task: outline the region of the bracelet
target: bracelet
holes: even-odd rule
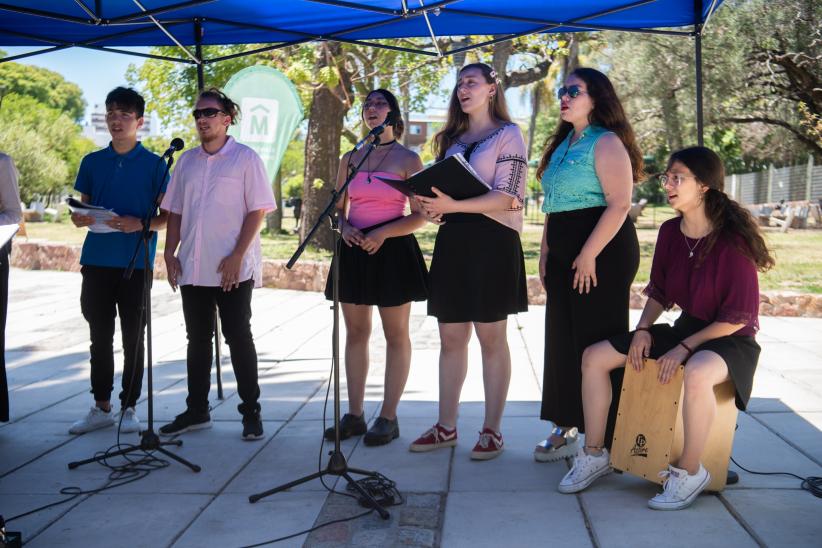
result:
[[[635,331],[645,331],[650,333],[651,332],[650,327],[643,327],[637,326],[635,329]]]
[[[680,341],[678,344],[687,350],[688,354],[686,360],[690,358],[693,354],[693,350],[683,341]]]

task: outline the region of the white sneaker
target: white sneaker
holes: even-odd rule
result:
[[[586,454],[583,448],[580,448],[574,460],[572,467],[558,485],[558,491],[567,494],[575,493],[583,490],[589,486],[592,482],[599,478],[612,472],[609,462],[609,453],[607,449],[603,449],[601,455],[592,455]]]
[[[685,470],[669,465],[668,469],[659,473],[660,477],[666,478],[663,487],[663,492],[657,495],[648,501],[648,507],[657,510],[679,510],[688,507],[695,499],[709,484],[711,477],[707,470],[701,464],[697,474],[691,475]]]
[[[141,428],[140,422],[136,414],[136,411],[134,407],[129,407],[121,409],[120,416],[121,414],[120,433],[129,433],[140,432]]]
[[[81,434],[89,432],[113,425],[115,422],[114,413],[110,410],[107,412],[96,406],[92,406],[88,414],[82,419],[72,424],[69,430],[69,434]]]

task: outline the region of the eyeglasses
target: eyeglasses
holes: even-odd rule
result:
[[[385,101],[368,101],[363,104],[363,110],[367,110],[373,107],[373,108],[378,109],[388,107],[389,103]]]
[[[696,177],[692,175],[674,174],[663,174],[658,177],[659,184],[664,187],[669,184],[674,187],[679,187],[685,179],[696,179]]]
[[[226,112],[222,110],[214,108],[206,108],[204,109],[195,109],[192,114],[195,120],[197,120],[203,117],[210,118],[214,118],[218,114],[226,114]]]
[[[582,89],[581,89],[579,85],[573,85],[569,86],[563,86],[557,90],[557,97],[560,101],[563,96],[567,94],[571,99],[578,97],[579,95],[588,93]]]

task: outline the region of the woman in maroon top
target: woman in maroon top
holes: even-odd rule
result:
[[[705,147],[692,147],[674,153],[669,160],[666,173],[659,177],[670,203],[680,215],[661,225],[655,250],[650,281],[644,293],[649,297],[635,331],[597,343],[587,348],[582,359],[582,393],[586,433],[585,445],[577,454],[573,467],[558,485],[559,492],[573,493],[583,490],[596,479],[610,472],[608,451],[604,447],[605,427],[612,394],[609,373],[629,362],[637,371],[642,369],[644,356],[656,359],[659,365],[659,382],[668,383],[679,364],[685,364],[683,415],[685,446],[676,466],[669,466],[663,492],[647,502],[652,509],[675,510],[687,507],[709,483],[711,477],[699,461],[717,408],[713,388],[731,378],[735,386],[737,407],[744,411],[749,398],[760,349],[754,338],[758,325],[759,290],[757,272],[769,269],[774,263],[759,229],[750,214],[724,193],[724,170],[720,157]],[[654,323],[664,311],[677,304],[683,311],[673,325]]]

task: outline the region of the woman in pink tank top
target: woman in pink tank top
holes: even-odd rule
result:
[[[362,118],[369,130],[381,125],[390,113],[394,121],[380,136],[380,142],[361,167],[338,204],[339,216],[343,242],[339,255],[340,267],[339,295],[346,328],[345,363],[349,408],[340,423],[340,439],[365,434],[364,443],[371,446],[387,444],[400,435],[396,410],[409,373],[411,354],[409,327],[411,302],[427,299],[427,268],[413,232],[426,223],[417,203],[380,180],[378,176],[405,179],[423,167],[419,156],[399,143],[404,127],[397,99],[388,90],[378,89],[367,94],[362,111]],[[368,352],[373,306],[378,306],[386,342],[386,363],[384,398],[379,416],[368,430],[363,409],[366,378],[369,366]],[[342,156],[337,177],[337,188],[345,182],[351,166],[359,164],[369,147]],[[325,295],[331,300],[331,280],[329,275]],[[324,433],[327,439],[334,440],[334,429],[330,428]]]

